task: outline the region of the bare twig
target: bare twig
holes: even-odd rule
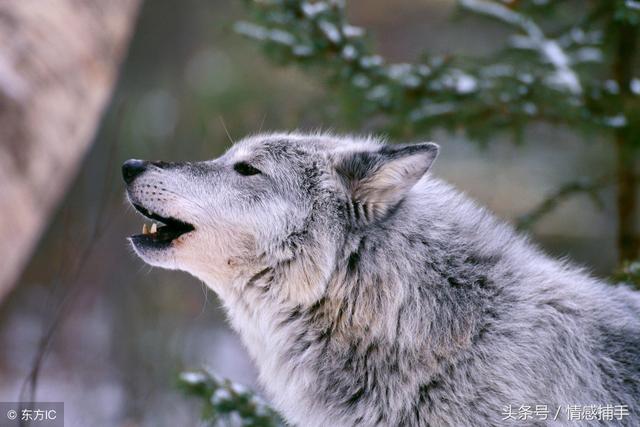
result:
[[[518,229],[523,230],[529,229],[542,218],[554,210],[559,204],[576,195],[583,194],[587,194],[591,199],[595,205],[602,209],[604,205],[599,193],[605,187],[611,184],[611,177],[603,177],[594,179],[588,178],[583,178],[566,183],[538,204],[538,206],[528,213],[522,216],[517,220],[516,225]]]
[[[108,184],[112,179],[119,139],[117,136],[109,139],[110,147],[109,158],[107,162],[107,168],[102,187],[99,210],[91,232],[77,257],[65,256],[61,259],[79,259],[71,266],[61,264],[57,282],[65,281],[65,276],[69,284],[61,301],[54,309],[54,313],[49,317],[45,316],[42,323],[47,325],[40,339],[31,368],[21,387],[19,394],[19,401],[34,401],[39,377],[42,365],[47,355],[56,333],[60,325],[70,311],[79,294],[79,278],[88,260],[93,253],[97,243],[104,234],[114,217],[108,210],[109,203],[112,199],[112,193],[109,189]],[[122,104],[116,114],[116,135],[121,131],[126,106]],[[69,225],[65,225],[66,230],[70,230]]]

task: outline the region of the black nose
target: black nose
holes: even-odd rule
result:
[[[148,163],[147,161],[135,159],[131,159],[124,162],[122,166],[122,172],[124,181],[129,184],[140,174],[146,170]]]

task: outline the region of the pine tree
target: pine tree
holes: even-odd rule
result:
[[[640,241],[635,225],[639,214],[637,197],[639,179],[637,167],[640,144],[640,78],[637,76],[638,28],[640,24],[640,0],[458,0],[459,11],[495,21],[511,30],[511,34],[502,47],[490,56],[476,57],[425,54],[418,63],[389,63],[373,51],[366,31],[349,23],[346,17],[344,1],[244,0],[252,14],[251,22],[238,22],[235,30],[261,43],[271,57],[284,64],[296,64],[326,76],[328,84],[342,94],[356,119],[383,118],[387,132],[398,135],[425,134],[437,128],[465,132],[471,140],[485,141],[502,132],[511,132],[520,141],[527,125],[537,122],[565,126],[576,131],[609,139],[616,154],[615,171],[590,180],[580,179],[566,184],[519,222],[525,228],[551,210],[563,199],[578,193],[589,193],[597,202],[599,193],[606,187],[615,186],[617,193],[617,245],[619,262],[638,258]]]

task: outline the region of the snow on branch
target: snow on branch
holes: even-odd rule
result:
[[[530,48],[535,50],[555,68],[555,72],[549,77],[549,83],[561,88],[565,88],[574,94],[581,94],[582,88],[578,76],[570,66],[571,62],[569,57],[563,50],[558,42],[547,38],[539,26],[531,19],[498,3],[486,0],[459,0],[460,6],[477,14],[491,17],[512,26],[516,27],[525,33],[525,37],[515,38],[517,46]]]
[[[257,427],[284,427],[284,423],[275,411],[261,398],[243,386],[203,370],[185,371],[180,374],[178,385],[187,393],[196,397],[203,399],[204,406],[203,411],[203,417],[211,427],[218,426],[222,427],[230,424]]]
[[[582,83],[576,69],[598,63],[603,58],[596,29],[569,28],[569,32],[550,39],[531,17],[497,2],[486,0],[459,0],[462,7],[478,15],[492,17],[518,30],[508,45],[491,57],[475,59],[452,55],[425,55],[417,63],[389,63],[372,49],[368,34],[365,29],[349,24],[343,1],[244,0],[252,14],[251,21],[235,23],[235,31],[261,43],[269,55],[281,63],[293,63],[322,70],[330,83],[350,98],[350,117],[360,119],[377,116],[384,119],[386,131],[394,135],[423,132],[436,127],[452,131],[463,130],[472,139],[483,140],[501,130],[511,130],[517,137],[526,123],[541,121],[557,124],[607,126],[607,117],[615,117],[619,111],[590,111],[586,103],[594,91],[594,82]]]

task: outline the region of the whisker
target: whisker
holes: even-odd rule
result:
[[[229,131],[227,127],[221,114],[219,117],[219,119],[227,136],[231,144],[234,144],[235,142],[231,136]]]

